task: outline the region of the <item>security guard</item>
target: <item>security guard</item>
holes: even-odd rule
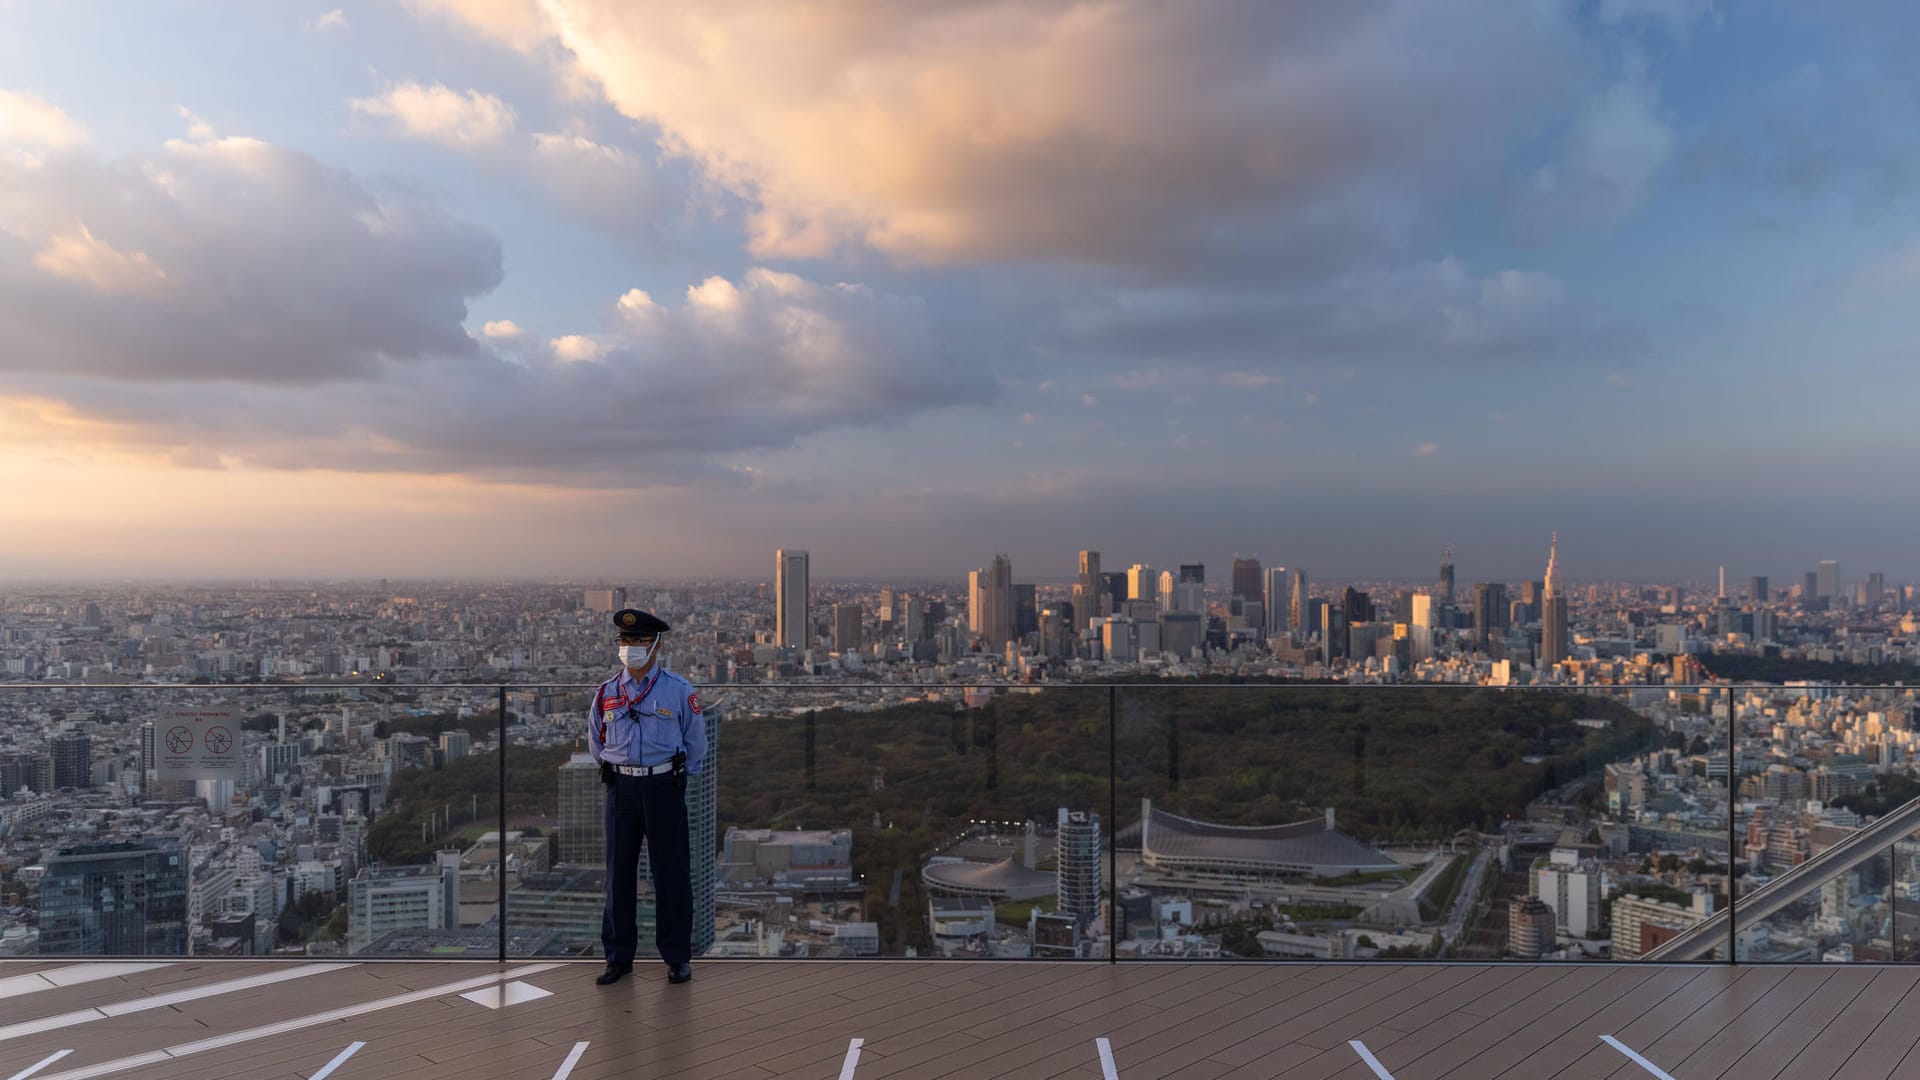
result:
[[[656,946],[669,971],[669,983],[690,981],[692,911],[688,820],[684,798],[687,775],[700,775],[708,749],[699,696],[687,679],[666,670],[659,658],[660,641],[670,626],[649,613],[625,608],[614,615],[622,671],[601,685],[591,706],[588,743],[607,789],[604,813],[607,875],[602,937],[606,967],[596,980],[601,986],[614,983],[632,970],[637,945],[636,880],[641,841],[647,840],[657,905]]]

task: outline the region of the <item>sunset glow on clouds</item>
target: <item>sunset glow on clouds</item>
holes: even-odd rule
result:
[[[1443,538],[1517,575],[1551,516],[1570,543],[1658,515],[1728,521],[1792,495],[1874,508],[1908,473],[1894,445],[1919,368],[1905,291],[1884,272],[1917,247],[1910,188],[1920,146],[1888,103],[1920,92],[1912,66],[1883,44],[1920,27],[1903,8],[1751,13],[1703,2],[1559,4],[1008,2],[417,0],[405,7],[142,9],[117,25],[25,10],[0,36],[0,456],[18,484],[0,554],[35,574],[81,570],[55,535],[64,496],[137,474],[145,491],[269,485],[351,517],[357,491],[453,490],[418,507],[449,522],[490,501],[500,518],[491,547],[458,553],[464,572],[566,571],[549,526],[604,494],[690,523],[660,543],[687,572],[760,573],[759,547],[811,545],[890,572],[942,572],[997,544],[1030,564],[1106,539],[1163,562],[1263,549],[1279,560],[1423,566]],[[1799,566],[1829,531],[1790,522],[1766,534],[1585,552],[1592,572],[1675,572],[1732,544]],[[370,524],[330,566],[380,572],[397,532]],[[196,500],[209,536],[245,514],[245,503]],[[1697,402],[1762,421],[1703,435]],[[90,53],[152,59],[142,90]],[[1197,530],[1141,524],[1143,506],[1181,506]],[[1364,536],[1331,540],[1298,518],[1309,507]],[[218,53],[226,26],[260,45],[245,56]],[[1420,499],[1431,528],[1391,508]]]

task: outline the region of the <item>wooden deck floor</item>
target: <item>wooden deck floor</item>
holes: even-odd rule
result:
[[[1288,1080],[1540,1080],[1548,1078],[1635,1080],[1883,1080],[1920,1076],[1920,969],[1847,966],[1785,968],[1545,966],[740,962],[697,963],[694,983],[669,987],[658,964],[611,989],[593,986],[594,965],[192,963],[156,965],[0,963],[0,1078],[361,1078],[848,1078],[1104,1078],[1099,1039],[1106,1039],[1118,1080],[1284,1077]]]

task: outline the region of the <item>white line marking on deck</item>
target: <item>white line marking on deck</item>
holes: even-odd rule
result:
[[[586,1040],[574,1044],[571,1051],[558,1070],[554,1075],[553,1080],[566,1080],[590,1044]]]
[[[1676,1080],[1671,1075],[1635,1051],[1628,1047],[1611,1035],[1603,1035],[1599,1038],[1607,1043],[1654,1076],[1664,1080]]]
[[[850,1040],[848,1051],[839,1076],[840,1080],[852,1080],[860,1055],[860,1050],[864,1043],[864,1038],[854,1038]]]
[[[1370,1068],[1380,1080],[1395,1080],[1392,1076],[1370,1050],[1360,1040],[1350,1040],[1349,1044]]]
[[[0,999],[8,998],[41,991],[107,979],[168,966],[168,963],[82,963],[23,975],[0,978]]]
[[[62,1049],[48,1056],[32,1066],[12,1075],[8,1080],[25,1080],[46,1067],[73,1053],[73,1049]]]
[[[487,987],[460,995],[464,999],[494,1010],[551,996],[552,992],[525,982],[516,981],[497,986]]]
[[[1105,1037],[1096,1038],[1096,1044],[1105,1080],[1118,1080],[1115,1064],[1109,1039]]]
[[[355,1041],[337,1055],[321,1069],[312,1075],[308,1080],[323,1080],[330,1075],[343,1063],[366,1045],[365,1041]]]
[[[149,995],[124,1001],[0,1027],[0,1042],[95,1021],[260,987],[355,966],[351,963],[325,963],[303,965],[289,969],[194,987],[160,995]]]
[[[530,976],[564,966],[556,963],[531,965],[353,1005],[179,1045],[48,1076],[42,1080],[84,1080],[242,1044],[405,1005],[432,1000],[504,980]]]

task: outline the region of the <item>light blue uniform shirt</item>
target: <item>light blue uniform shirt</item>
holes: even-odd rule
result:
[[[700,775],[707,752],[706,728],[698,693],[686,679],[657,665],[645,678],[636,680],[626,668],[600,686],[591,705],[588,732],[589,749],[594,759],[612,764],[652,766],[669,762],[677,751],[685,749],[688,774]]]

